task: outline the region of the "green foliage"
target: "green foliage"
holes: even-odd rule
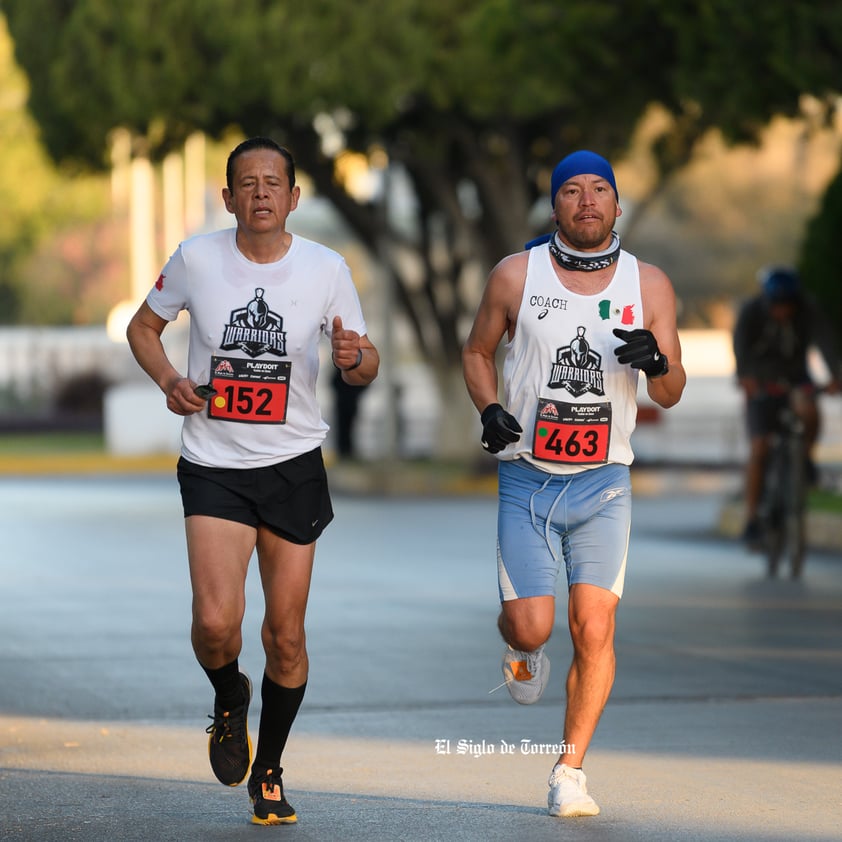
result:
[[[671,0],[638,0],[634,3],[495,0],[368,0],[349,5],[342,0],[311,0],[306,4],[260,0],[76,0],[6,0],[6,8],[18,48],[18,59],[30,75],[33,107],[50,151],[57,159],[76,158],[104,166],[109,132],[116,125],[129,127],[156,151],[180,141],[194,127],[216,136],[230,123],[307,120],[321,111],[347,108],[368,133],[394,132],[408,115],[461,116],[473,122],[546,120],[579,123],[582,138],[626,134],[647,103],[658,100],[676,112],[690,107],[706,125],[720,125],[730,136],[749,136],[774,113],[794,113],[805,90],[820,96],[837,89],[842,65],[842,8],[835,2],[790,3],[785,0],[701,0],[677,4]]]
[[[654,153],[663,180],[688,160],[697,140],[711,127],[720,127],[727,138],[752,138],[773,114],[797,114],[803,92],[830,97],[842,80],[842,6],[837,2],[792,3],[787,0],[633,0],[529,0],[308,0],[4,0],[18,59],[31,80],[31,107],[52,157],[106,167],[110,132],[119,126],[131,129],[138,150],[160,159],[196,128],[217,139],[234,125],[247,134],[270,133],[292,147],[300,164],[370,250],[385,259],[403,307],[428,358],[446,365],[458,362],[461,326],[474,306],[467,271],[479,261],[484,270],[535,233],[528,217],[536,199],[546,194],[549,170],[559,157],[577,147],[591,147],[613,158],[621,155],[647,107],[658,102],[673,116],[672,128],[656,139]],[[389,227],[367,198],[349,196],[337,180],[334,158],[343,148],[365,154],[379,147],[409,177],[416,200],[410,228]],[[341,142],[331,149],[315,120],[331,116]],[[546,231],[550,212],[536,224]]]
[[[842,172],[839,172],[826,190],[819,211],[808,224],[798,267],[805,285],[816,297],[829,324],[836,328],[837,344],[842,349],[839,339],[842,334],[842,266],[839,260],[838,248],[842,221]]]
[[[3,223],[0,227],[0,324],[14,324],[24,321],[35,324],[71,324],[82,297],[77,286],[64,296],[39,273],[35,274],[36,282],[32,283],[32,263],[38,251],[54,241],[57,235],[78,224],[91,224],[108,210],[107,178],[72,178],[48,158],[39,142],[38,127],[25,107],[27,88],[26,79],[13,61],[12,46],[2,18],[0,18],[0,146],[0,204],[3,208]],[[66,261],[60,264],[63,283],[78,279]]]
[[[674,90],[678,96],[701,105],[707,122],[717,126],[731,139],[753,139],[757,131],[773,114],[794,115],[801,95],[808,92],[820,97],[838,92],[842,57],[842,7],[836,2],[813,0],[808,3],[785,0],[706,0],[690,3],[679,3],[663,0],[663,16],[675,41],[676,61],[670,71],[674,76]]]
[[[842,494],[838,490],[822,489],[811,489],[808,496],[808,507],[809,511],[827,512],[842,515]]]

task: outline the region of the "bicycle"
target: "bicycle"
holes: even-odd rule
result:
[[[761,550],[765,554],[768,577],[777,577],[782,559],[788,562],[791,579],[799,579],[802,573],[806,548],[806,505],[808,493],[807,458],[804,423],[792,404],[793,392],[784,400],[779,399],[777,430],[772,437],[767,458],[759,514],[761,525]],[[815,389],[814,394],[818,395],[821,389]]]

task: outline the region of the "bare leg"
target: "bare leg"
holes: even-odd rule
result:
[[[815,397],[802,391],[796,391],[793,396],[793,406],[804,426],[804,440],[805,456],[812,461],[814,452],[820,429],[820,421],[817,403]]]
[[[244,587],[249,560],[255,546],[256,530],[240,523],[206,516],[189,516],[185,522],[190,573],[193,595],[193,615],[191,637],[194,651],[200,664],[209,669],[219,668],[231,662],[239,656],[242,644],[242,623],[245,607]]]
[[[758,510],[763,488],[766,459],[768,451],[768,442],[764,436],[756,436],[751,439],[749,446],[749,455],[746,467],[745,484],[745,496],[746,518],[748,522],[756,517]]]
[[[558,762],[580,768],[613,685],[615,670],[614,637],[616,609],[619,598],[609,590],[587,584],[576,584],[571,587],[568,604],[568,618],[574,653],[567,680],[567,707],[565,717],[564,742],[567,750],[561,754]]]
[[[307,681],[309,665],[306,648],[305,617],[316,544],[300,545],[286,541],[265,528],[260,528],[257,547],[265,601],[265,614],[262,629],[262,639],[266,656],[266,673],[273,682],[285,687],[299,687]]]

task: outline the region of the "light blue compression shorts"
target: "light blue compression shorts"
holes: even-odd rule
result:
[[[631,518],[631,488],[629,467],[624,465],[609,464],[570,475],[548,474],[520,459],[499,462],[499,491],[497,552],[500,601],[556,594],[556,585],[562,559],[565,566],[568,588],[574,584],[587,583],[606,589],[621,597],[623,592]]]

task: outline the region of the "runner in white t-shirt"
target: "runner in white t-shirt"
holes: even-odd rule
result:
[[[622,250],[612,226],[621,212],[613,170],[605,158],[585,150],[569,155],[556,166],[551,181],[551,199],[557,232],[502,260],[491,273],[463,354],[466,386],[483,422],[482,445],[499,459],[498,578],[502,609],[498,625],[507,646],[502,671],[511,696],[522,705],[537,701],[549,680],[549,660],[544,649],[554,626],[556,582],[563,564],[568,586],[568,622],[575,655],[566,680],[567,704],[558,761],[549,778],[548,812],[557,817],[596,815],[600,810],[588,792],[582,762],[613,684],[615,611],[623,590],[630,523],[630,437],[635,425],[638,372],[646,373],[649,398],[666,408],[680,400],[685,381],[677,329],[674,291],[665,273]],[[498,402],[497,347],[504,340],[503,395],[507,410]]]
[[[282,824],[296,821],[296,813],[283,795],[281,756],[306,688],[308,669],[304,622],[316,541],[333,516],[321,448],[327,429],[315,397],[321,336],[330,341],[333,362],[348,385],[365,386],[377,376],[380,357],[367,335],[359,300],[345,260],[330,249],[286,231],[286,220],[300,199],[292,156],[271,139],[258,137],[245,140],[229,155],[223,199],[237,227],[187,239],[173,254],[127,329],[130,346],[139,364],[161,389],[171,412],[184,417],[178,476],[184,510],[193,600],[192,646],[215,691],[214,710],[208,730],[210,766],[221,783],[235,787],[250,773],[248,787],[255,824]],[[266,605],[262,633],[266,659],[261,687],[262,709],[254,760],[246,721],[252,693],[251,680],[239,665],[248,563],[256,548]],[[183,375],[169,361],[160,338],[165,328],[183,309],[190,313],[188,371]]]

